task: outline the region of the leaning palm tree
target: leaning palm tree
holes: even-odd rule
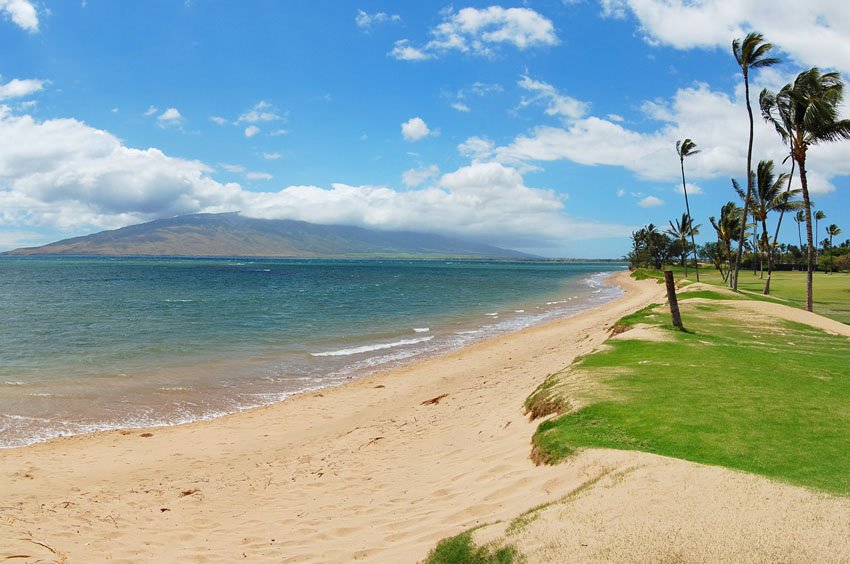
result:
[[[686,206],[686,213],[689,218],[692,217],[690,213],[684,168],[684,158],[701,152],[696,148],[696,144],[690,139],[685,139],[676,143],[676,150],[680,160],[683,188]],[[692,230],[690,234],[693,251],[697,282],[699,282],[699,266],[697,256],[697,251],[694,239],[694,233]]]
[[[724,282],[726,282],[731,272],[731,266],[732,254],[731,247],[733,241],[737,240],[740,235],[741,209],[735,203],[730,201],[721,208],[719,219],[711,216],[709,220],[717,235],[718,241],[723,247],[725,251],[725,257],[730,269],[724,274],[721,268],[721,274]]]
[[[833,247],[833,238],[841,234],[842,232],[840,228],[835,224],[831,224],[827,229],[827,233],[829,236],[829,243],[830,249],[834,248]],[[830,274],[833,270],[833,264],[834,256],[831,251],[830,256]]]
[[[820,248],[816,240],[817,235],[819,232],[819,221],[827,218],[826,213],[820,210],[814,213],[815,223],[815,231],[814,229],[816,247],[815,245],[815,262],[819,261]]]
[[[799,74],[793,83],[785,85],[778,93],[764,91],[760,97],[762,113],[766,120],[772,123],[782,139],[790,144],[791,153],[798,166],[804,205],[808,246],[807,259],[807,292],[806,309],[812,311],[812,285],[815,259],[811,208],[807,181],[806,160],[808,148],[816,144],[850,138],[850,119],[839,119],[838,114],[843,98],[844,84],[838,72],[822,74],[816,67]]]
[[[684,268],[684,273],[686,279],[688,275],[687,255],[689,250],[688,241],[689,236],[693,241],[693,236],[699,233],[699,225],[694,226],[692,220],[688,214],[685,212],[680,220],[676,218],[675,223],[669,220],[670,228],[664,232],[668,234],[681,243],[682,249],[681,261]]]
[[[793,198],[799,194],[800,190],[792,190],[790,185],[789,174],[783,173],[774,178],[774,165],[772,160],[761,160],[757,168],[756,180],[755,201],[753,207],[753,214],[756,220],[760,223],[762,228],[761,243],[767,258],[768,267],[767,278],[763,292],[766,295],[770,293],[770,284],[774,263],[774,249],[777,244],[777,239],[782,217],[786,211],[794,211],[802,208],[802,202]],[[772,245],[767,230],[767,218],[771,212],[780,212]],[[787,189],[782,189],[787,181]]]
[[[752,31],[743,40],[735,39],[732,43],[732,51],[735,58],[742,71],[745,87],[745,98],[749,121],[749,132],[747,158],[747,175],[748,185],[742,213],[741,230],[745,228],[751,198],[753,193],[752,172],[752,153],[754,133],[753,115],[749,93],[749,69],[769,67],[779,62],[779,58],[767,57],[768,52],[773,48],[772,44],[763,41],[763,35]],[[737,290],[738,282],[738,275],[743,249],[744,239],[742,230],[736,255],[733,274],[730,278],[730,285],[733,290]]]

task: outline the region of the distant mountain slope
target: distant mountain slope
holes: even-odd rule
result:
[[[190,256],[287,257],[299,258],[322,257],[332,258],[351,257],[468,257],[491,258],[534,258],[526,253],[430,234],[402,231],[379,231],[350,226],[323,225],[291,220],[271,220],[247,218],[235,213],[185,215],[64,240],[39,247],[17,249],[3,254],[22,255]]]

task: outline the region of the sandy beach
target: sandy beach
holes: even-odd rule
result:
[[[557,467],[536,467],[529,459],[531,436],[537,426],[522,414],[522,402],[546,376],[603,344],[615,320],[649,303],[663,301],[663,287],[651,281],[636,282],[623,273],[611,278],[626,291],[622,298],[577,316],[497,337],[409,367],[367,377],[344,386],[298,396],[275,405],[209,421],[174,427],[100,433],[0,451],[0,558],[17,557],[12,561],[125,562],[341,561],[406,562],[420,561],[439,540],[485,523],[508,521],[529,508],[581,491],[582,510],[568,516],[577,526],[556,529],[564,548],[579,560],[631,560],[667,555],[661,560],[709,560],[737,556],[754,561],[785,557],[789,561],[850,559],[840,540],[850,535],[850,502],[739,473],[638,453],[590,450]],[[556,555],[544,539],[528,538],[529,546],[547,545],[536,553],[542,562]],[[777,525],[763,526],[767,514]],[[734,540],[717,546],[717,537]]]

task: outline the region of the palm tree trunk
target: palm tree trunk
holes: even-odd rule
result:
[[[693,224],[693,218],[690,213],[689,204],[686,186],[684,168],[684,158],[680,156],[681,169],[684,195],[686,204],[686,210],[692,226]],[[695,262],[696,280],[699,283],[699,268],[698,264],[696,246],[694,240],[694,235],[692,230],[691,233],[691,240],[693,248],[693,253]]]
[[[770,290],[771,275],[773,270],[774,260],[772,250],[777,244],[780,227],[785,213],[785,209],[784,205],[780,212],[773,240],[773,245],[769,248],[771,249],[768,264],[768,274],[763,293],[765,295],[770,295]],[[786,192],[790,192],[791,188],[791,184],[796,162],[792,159],[792,167],[788,182],[788,187]],[[799,234],[799,223],[798,225],[798,236]],[[801,246],[802,248],[802,241],[800,241]]]
[[[813,283],[814,257],[815,253],[813,239],[811,205],[807,184],[807,179],[805,167],[805,152],[798,162],[799,164],[799,172],[803,197],[806,224],[807,240],[807,285],[806,310],[810,312],[813,311]]]
[[[749,92],[748,73],[745,67],[743,73],[745,84],[745,97],[749,120],[749,133],[747,159],[747,192],[742,213],[742,223],[738,247],[735,259],[734,273],[730,278],[730,287],[736,292],[738,288],[738,274],[744,245],[745,233],[750,201],[753,189],[753,180],[751,172],[752,168],[752,153],[754,133],[754,126],[752,108],[750,103]]]

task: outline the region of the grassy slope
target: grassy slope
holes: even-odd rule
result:
[[[643,323],[658,327],[667,341],[627,340],[609,341],[610,348],[587,357],[554,378],[566,381],[569,371],[577,371],[604,384],[581,400],[587,407],[542,423],[533,439],[540,458],[556,463],[581,447],[601,447],[647,451],[688,460],[740,469],[839,494],[850,495],[850,379],[850,340],[805,326],[780,320],[752,320],[732,310],[735,297],[718,292],[700,292],[699,296],[712,300],[706,304],[688,300],[686,292],[679,297],[687,334],[671,329],[665,308],[644,310],[623,320],[625,325]],[[570,388],[551,381],[544,385],[551,392],[566,395],[569,404]]]
[[[814,312],[850,325],[850,273],[840,273],[828,274],[815,271],[813,283],[813,306]],[[806,289],[805,272],[797,271],[774,272],[771,281],[771,295],[794,307],[805,308]],[[742,270],[739,274],[739,290],[761,295],[766,281],[753,274],[751,270]],[[700,273],[701,282],[721,286],[725,286],[718,271],[713,268],[701,268]],[[684,272],[680,267],[673,267],[678,277]],[[689,269],[689,279],[695,280],[693,269]]]

